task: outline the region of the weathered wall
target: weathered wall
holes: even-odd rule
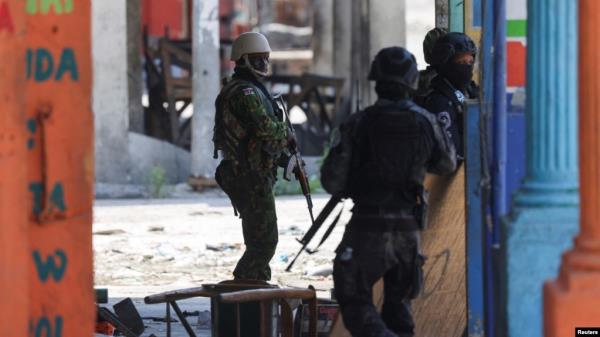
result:
[[[406,46],[406,33],[405,0],[354,0],[352,18],[352,58],[352,82],[353,93],[355,93],[357,82],[359,87],[360,104],[363,108],[375,102],[376,98],[374,90],[374,84],[367,80],[370,65],[377,52],[384,47],[395,46]]]
[[[129,132],[128,150],[130,155],[130,161],[131,183],[138,184],[147,184],[150,173],[154,167],[159,167],[165,170],[167,183],[172,184],[185,182],[189,176],[190,160],[190,153],[170,143],[153,138],[134,132]]]
[[[313,15],[313,33],[312,38],[313,60],[313,67],[312,72],[321,75],[328,76],[332,76],[334,72],[333,65],[335,64],[334,55],[334,25],[335,21],[334,16],[334,0],[315,0],[312,7]],[[345,31],[345,35],[350,34],[350,31]]]
[[[94,0],[92,4],[93,24],[93,52],[94,72],[93,105],[96,134],[95,141],[96,157],[96,182],[115,184],[144,184],[145,180],[154,166],[160,166],[166,170],[168,181],[174,183],[185,181],[189,168],[189,160],[179,159],[184,151],[169,144],[142,135],[143,129],[143,108],[141,104],[142,85],[142,66],[140,57],[141,27],[140,0],[131,0],[126,2],[119,0]]]
[[[56,0],[23,2],[14,9],[27,11],[26,49],[13,51],[27,56],[26,81],[20,86],[25,92],[25,108],[27,141],[20,144],[27,147],[27,186],[21,186],[29,192],[26,215],[29,221],[28,283],[24,280],[15,280],[13,291],[24,294],[29,289],[29,323],[19,336],[47,336],[88,336],[92,334],[96,315],[94,306],[92,232],[92,198],[94,177],[93,116],[91,109],[92,66],[91,49],[91,10],[89,1]],[[4,330],[1,336],[7,336]]]
[[[24,47],[25,15],[21,1],[17,0],[0,1],[0,64],[0,85],[2,89],[0,121],[0,262],[2,268],[0,275],[0,323],[3,335],[21,337],[26,335],[26,330],[29,319],[29,299],[27,285],[29,270],[30,257],[28,236],[29,192],[26,188],[27,184],[27,148],[25,147],[28,131],[25,127],[26,121],[23,104],[25,99],[22,88],[25,75],[22,71],[25,67],[25,60],[20,52]],[[16,291],[16,285],[22,287]]]
[[[103,182],[124,183],[128,182],[129,155],[126,150],[128,142],[129,116],[128,65],[126,2],[121,0],[92,0],[92,48],[94,76],[93,81],[93,106],[96,136],[95,140],[96,158],[96,181]]]
[[[193,7],[193,30],[192,34],[193,46],[193,101],[194,111],[192,123],[191,174],[197,177],[213,177],[218,161],[213,159],[212,131],[214,123],[214,102],[220,89],[219,31],[218,10],[218,0],[195,0]]]

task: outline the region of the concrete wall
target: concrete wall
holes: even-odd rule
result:
[[[448,6],[448,0],[435,0],[436,12],[436,20],[435,25],[436,27],[448,29],[449,27],[448,17],[449,13]]]
[[[367,80],[370,65],[377,52],[382,48],[392,46],[406,46],[406,33],[405,0],[354,0],[352,12],[352,82],[353,94],[356,90],[356,82],[360,93],[360,104],[362,108],[374,103],[376,99],[374,84]]]
[[[131,183],[138,184],[146,184],[151,171],[155,167],[159,167],[165,170],[168,183],[172,184],[185,182],[189,176],[190,164],[190,153],[170,143],[153,138],[134,132],[129,132],[128,150],[130,157],[131,166],[130,167]]]
[[[213,177],[218,161],[213,159],[213,145],[212,138],[215,112],[214,103],[220,89],[219,31],[218,10],[218,0],[194,0],[193,11],[193,30],[192,34],[193,46],[193,103],[194,111],[192,123],[192,153],[191,172],[192,176],[209,178]]]
[[[369,9],[370,25],[370,55],[372,60],[381,48],[392,46],[406,46],[406,32],[405,1],[401,0],[371,0]]]
[[[168,143],[148,137],[129,130],[143,130],[143,110],[141,104],[141,64],[139,49],[141,41],[139,0],[92,0],[93,68],[93,107],[95,122],[96,181],[101,184],[144,184],[153,167],[160,166],[166,170],[168,183],[184,182],[189,175],[190,165],[189,153]]]
[[[313,14],[313,33],[312,38],[313,60],[313,67],[312,72],[321,75],[328,76],[332,76],[334,72],[333,66],[335,62],[334,59],[334,44],[333,40],[334,32],[334,0],[314,0],[312,8]],[[349,34],[349,31],[344,34]]]
[[[121,0],[92,0],[92,46],[93,68],[93,106],[95,125],[96,172],[96,181],[101,182],[125,183],[129,182],[129,158],[127,150],[129,123],[129,103],[127,61],[127,35],[126,2]]]

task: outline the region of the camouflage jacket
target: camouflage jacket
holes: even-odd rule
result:
[[[278,119],[275,113],[274,104],[266,93],[266,89],[262,88],[255,82],[243,76],[235,76],[224,86],[215,103],[217,111],[215,117],[215,124],[213,140],[215,144],[215,152],[220,149],[224,159],[234,161],[237,167],[251,174],[258,174],[262,176],[272,176],[276,167],[276,163],[284,152],[287,145],[287,126]]]

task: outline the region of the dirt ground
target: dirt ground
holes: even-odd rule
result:
[[[111,295],[127,297],[132,294],[140,295],[140,289],[146,288],[158,291],[197,286],[206,283],[212,283],[233,278],[231,273],[244,250],[240,219],[234,216],[229,200],[222,192],[214,190],[200,194],[187,193],[179,198],[161,199],[101,200],[95,201],[93,230],[95,265],[95,283],[97,287],[113,288]],[[303,253],[290,274],[283,270],[301,247],[296,240],[311,226],[304,196],[285,196],[276,198],[279,230],[279,242],[276,253],[271,263],[273,274],[272,283],[304,287],[312,284],[319,290],[328,292],[332,285],[330,270],[335,248],[341,239],[344,227],[350,215],[348,201],[341,221],[321,250],[313,255]],[[315,195],[313,198],[315,217],[328,200],[329,195]],[[314,245],[321,238],[318,233]]]

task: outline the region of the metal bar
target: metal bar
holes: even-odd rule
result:
[[[172,302],[168,302],[173,308],[179,318],[185,329],[190,337],[197,337],[189,323],[184,315],[175,301],[170,301]]]
[[[493,304],[498,292],[494,291],[495,285],[494,268],[492,268],[492,246],[498,244],[500,240],[500,220],[507,212],[507,171],[506,167],[508,142],[507,127],[508,122],[506,88],[507,83],[506,48],[506,0],[494,0],[494,38],[493,43],[494,47],[494,81],[493,90],[494,144],[493,205],[492,209],[493,221],[493,227],[489,235],[490,239],[485,241],[490,244],[486,248],[486,255],[487,271],[484,276],[486,285],[484,303],[486,314],[485,335],[491,337],[495,336],[494,325],[495,312]]]
[[[495,23],[494,36],[494,70],[493,101],[494,131],[494,180],[493,187],[494,205],[493,209],[494,229],[494,238],[497,242],[499,233],[499,219],[507,213],[506,180],[507,140],[507,109],[506,86],[506,9],[504,0],[494,0],[495,7],[494,12]]]
[[[167,337],[171,337],[171,317],[170,306],[168,302],[166,304],[166,311],[167,329]]]

